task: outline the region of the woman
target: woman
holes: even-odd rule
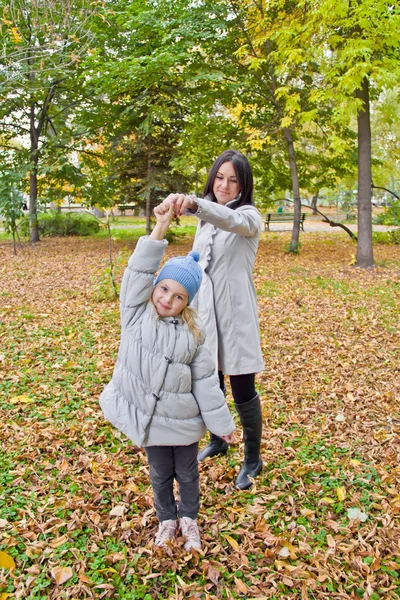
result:
[[[262,469],[260,450],[262,427],[262,416],[260,402],[255,386],[255,372],[265,369],[261,351],[256,296],[252,275],[262,224],[261,216],[253,204],[253,179],[250,164],[245,156],[233,149],[222,153],[213,164],[205,186],[203,199],[179,194],[171,194],[163,201],[168,206],[174,205],[175,217],[184,214],[195,214],[199,221],[193,248],[200,253],[199,263],[203,269],[203,279],[197,300],[198,311],[206,329],[206,344],[213,353],[218,365],[221,390],[225,390],[224,375],[229,375],[235,405],[241,420],[245,447],[243,464],[235,483],[236,487],[247,490],[251,485],[250,477],[255,478]],[[210,443],[197,455],[200,461],[220,453],[226,453],[228,444],[216,435],[210,433]]]

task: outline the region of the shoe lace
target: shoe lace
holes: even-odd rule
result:
[[[160,523],[156,538],[158,542],[159,541],[165,541],[170,539],[174,536],[176,528],[175,526],[168,523]]]
[[[199,538],[199,532],[198,527],[196,522],[193,521],[188,523],[186,522],[184,526],[184,530],[183,532],[186,537],[192,539],[194,538],[197,539]]]

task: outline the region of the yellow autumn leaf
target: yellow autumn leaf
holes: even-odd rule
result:
[[[233,548],[237,551],[239,551],[239,545],[237,541],[229,535],[225,535],[225,538]]]
[[[307,508],[304,508],[300,510],[301,515],[307,518],[311,518],[315,517],[315,512]]]
[[[0,568],[5,568],[10,570],[15,568],[16,566],[14,559],[7,553],[3,551],[0,551]]]
[[[185,583],[179,575],[177,574],[176,578],[177,578],[178,583],[180,586],[184,586],[186,585]]]
[[[296,552],[298,549],[291,543],[287,541],[283,541],[282,544],[283,548],[281,549],[285,548],[288,550],[290,557],[292,560],[296,560],[297,559],[297,555]]]
[[[30,403],[34,401],[35,400],[26,394],[22,394],[24,395],[20,395],[12,397],[9,401],[12,404],[23,404]]]
[[[359,466],[361,463],[362,462],[356,459],[350,459],[350,464],[352,464],[354,466]]]
[[[70,579],[73,575],[73,571],[71,567],[54,567],[51,571],[51,575],[55,581],[57,585],[60,585],[64,583]]]
[[[297,468],[295,472],[294,471],[294,476],[300,476],[300,477],[305,474],[308,473],[309,469],[308,467],[304,466]]]
[[[339,500],[339,501],[343,501],[345,499],[346,495],[346,490],[344,486],[343,486],[336,488],[336,493]]]
[[[126,490],[132,491],[136,493],[139,493],[140,491],[139,487],[133,482],[129,482],[125,487]]]
[[[11,34],[12,42],[17,44],[22,42],[22,38],[17,28],[15,27],[11,27]]]
[[[12,594],[6,593],[1,593],[0,596],[0,600],[7,600],[11,595]]]
[[[331,498],[327,497],[323,497],[322,499],[321,497],[320,503],[333,504],[335,503],[335,500]]]
[[[72,369],[76,367],[77,365],[77,363],[72,361],[66,361],[63,366],[67,369]]]

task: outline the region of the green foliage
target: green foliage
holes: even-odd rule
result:
[[[393,244],[397,245],[400,244],[400,228],[392,231],[386,232],[373,232],[373,242],[376,243],[389,244]]]
[[[22,212],[23,198],[22,193],[15,187],[12,181],[4,177],[0,179],[0,219],[2,222],[6,233],[15,237],[17,230],[17,223],[24,213]]]
[[[377,222],[386,225],[391,225],[400,226],[400,200],[394,200],[389,207],[386,208],[383,213],[379,214],[377,218]]]
[[[124,249],[112,260],[112,267],[109,262],[106,267],[98,274],[92,277],[92,295],[95,302],[108,302],[116,300],[119,296],[119,291],[120,287],[118,283],[114,286],[113,281],[120,280],[124,269],[125,269],[129,255],[128,251]]]
[[[84,213],[61,213],[54,211],[38,214],[39,232],[41,236],[87,236],[95,234],[100,230],[101,224],[95,217]],[[29,236],[29,221],[25,217],[20,226],[21,234],[25,236]]]

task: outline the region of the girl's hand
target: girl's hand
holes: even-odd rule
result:
[[[154,228],[149,237],[154,240],[163,240],[167,232],[171,222],[173,218],[173,207],[167,207],[162,204],[155,207],[153,212],[157,220],[156,224]]]
[[[235,441],[235,437],[233,431],[232,433],[226,436],[220,436],[223,440],[230,444],[234,442]]]
[[[187,210],[191,211],[196,212],[198,208],[196,201],[192,197],[181,194],[171,194],[161,203],[166,206],[174,206],[174,213],[175,217],[179,217]]]
[[[157,222],[164,225],[169,226],[174,216],[174,211],[173,206],[167,206],[162,203],[154,208],[153,212],[156,218]]]

